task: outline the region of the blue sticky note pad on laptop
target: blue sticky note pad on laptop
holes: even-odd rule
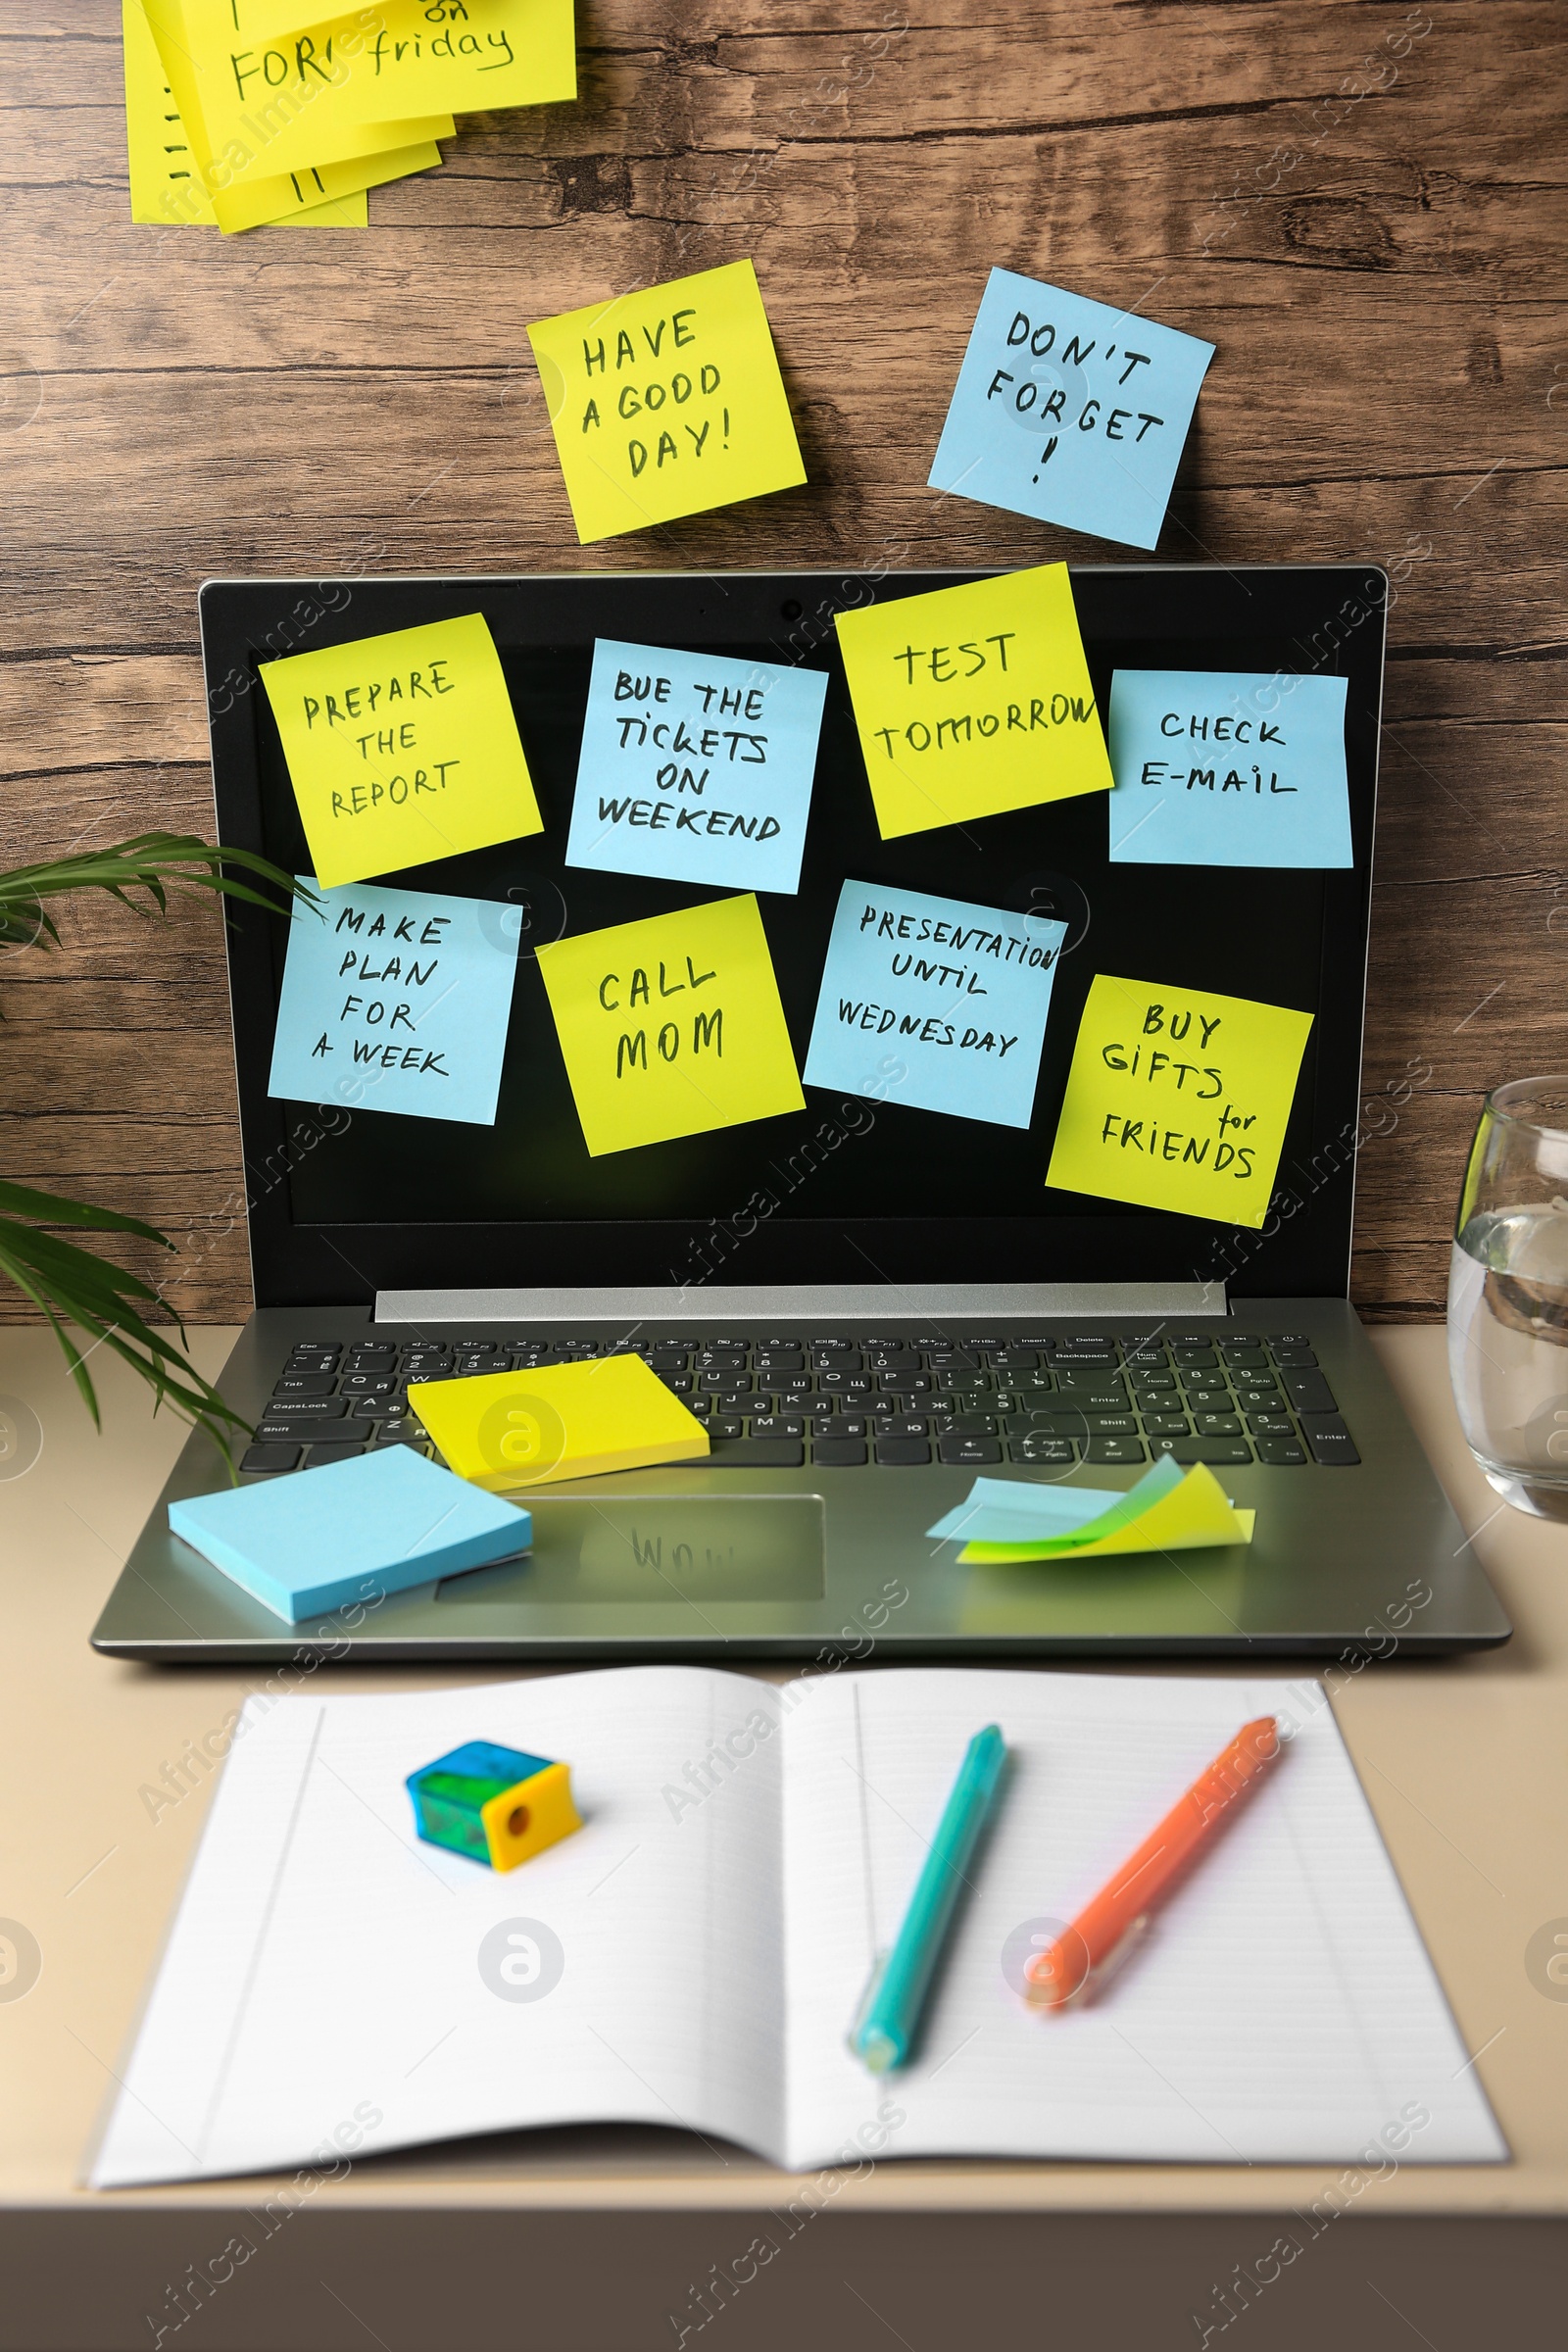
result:
[[[1340,676],[1118,669],[1112,679],[1107,739],[1115,785],[1108,799],[1111,862],[1272,868],[1348,868],[1353,864],[1345,732],[1348,681]]]
[[[1067,929],[1062,921],[848,880],[841,889],[804,1075],[806,1083],[938,1112],[1020,1128],[1030,1122],[1055,965]]]
[[[595,649],[565,863],[725,889],[794,894],[798,888],[827,681],[824,671],[598,639]]]
[[[352,1603],[370,1606],[391,1594],[525,1551],[531,1544],[531,1515],[463,1480],[408,1446],[397,1446],[332,1464],[170,1504],[171,1530],[263,1604],[291,1625]]]
[[[324,919],[298,900],[294,905],[268,1090],[270,1097],[473,1124],[494,1124],[510,1016],[522,909],[513,905],[356,883],[322,891],[305,875],[322,903]]]
[[[1011,271],[994,268],[981,302],[929,477],[929,486],[1141,549],[1155,548],[1178,464],[1213,346],[1205,341]]]

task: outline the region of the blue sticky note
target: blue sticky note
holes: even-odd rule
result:
[[[1200,671],[1118,670],[1113,674],[1106,738],[1116,785],[1108,797],[1111,862],[1222,866],[1332,868],[1352,866],[1345,729],[1348,681],[1337,677]]]
[[[525,1551],[531,1544],[531,1515],[465,1481],[407,1446],[395,1446],[343,1461],[169,1504],[170,1529],[277,1616],[293,1624],[351,1603],[369,1606],[394,1593]]]
[[[1167,1455],[1149,1468],[1127,1493],[1023,1480],[975,1479],[966,1501],[951,1510],[926,1531],[930,1539],[956,1542],[1022,1543],[1066,1537],[1133,1495],[1148,1507],[1180,1485],[1185,1472]]]
[[[980,305],[930,474],[929,486],[1141,549],[1155,548],[1179,460],[1213,346],[1205,341],[1011,271],[994,268]]]
[[[804,1076],[806,1083],[951,1115],[1020,1128],[1029,1127],[1055,965],[1067,931],[1063,921],[853,881],[844,883],[836,910]]]
[[[794,894],[798,888],[827,681],[824,671],[598,639],[595,649],[565,863],[725,889]]]
[[[963,1542],[1022,1542],[1070,1534],[1123,1499],[1122,1493],[1063,1485],[977,1478],[965,1501],[950,1510],[926,1531],[929,1539]]]
[[[515,906],[353,883],[319,893],[325,919],[297,901],[294,905],[268,1093],[289,1100],[477,1124],[494,1124],[512,1000],[522,909]]]

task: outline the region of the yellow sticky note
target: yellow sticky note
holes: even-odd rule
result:
[[[962,1563],[1020,1561],[1035,1559],[1080,1560],[1084,1558],[1249,1544],[1254,1539],[1255,1511],[1235,1508],[1206,1465],[1191,1466],[1179,1483],[1141,1513],[1101,1538],[1078,1544],[1068,1538],[1035,1544],[975,1542],[965,1545],[957,1556]]]
[[[259,672],[275,718],[318,879],[327,889],[539,832],[543,825],[498,656],[484,616],[471,614],[263,663]]]
[[[1112,787],[1113,782],[1065,564],[1055,564],[838,613],[836,623],[880,833],[887,839]]]
[[[754,266],[745,260],[548,318],[528,326],[579,540],[584,544],[797,485],[807,478]]]
[[[229,198],[221,223],[195,152],[188,139],[140,0],[122,0],[127,141],[132,220],[147,224],[248,227],[266,222],[299,227],[351,227],[368,225],[367,187],[441,163],[439,147],[427,143],[360,161],[248,183],[242,204]]]
[[[1264,1222],[1312,1017],[1305,1012],[1209,992],[1101,975],[1095,976],[1081,1021],[1047,1179],[1049,1186],[1254,1228]]]
[[[268,16],[249,0],[145,0],[188,125],[185,94],[173,73],[171,47],[177,19],[189,74],[213,157],[239,176],[359,155],[366,128],[466,110],[489,110],[571,98],[576,92],[571,0],[381,0],[351,13],[317,10],[309,28],[268,34]]]
[[[756,895],[748,894],[563,940],[538,951],[538,959],[590,1156],[603,1154],[800,1110],[806,1106]]]
[[[318,63],[314,52],[303,68],[245,100],[234,64],[235,51],[215,44],[222,24],[205,0],[143,0],[145,15],[221,228],[258,225],[258,216],[233,217],[232,200],[239,189],[260,180],[286,185],[290,173],[320,172],[333,196],[374,181],[364,176],[342,185],[328,178],[333,168],[429,142],[453,131],[452,116],[430,110],[402,120],[386,102],[370,121],[345,115],[340,94],[352,63],[363,55],[364,31],[345,32],[333,44],[332,60]],[[187,20],[186,7],[205,10],[196,20],[207,39],[198,38]]]
[[[455,1473],[490,1491],[509,1491],[587,1476],[700,1458],[710,1450],[706,1429],[639,1357],[619,1356],[409,1386],[409,1402]]]

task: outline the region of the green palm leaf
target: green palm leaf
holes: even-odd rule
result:
[[[59,945],[59,932],[44,901],[78,889],[103,889],[141,914],[168,912],[169,888],[206,890],[274,911],[285,911],[288,900],[297,896],[314,906],[319,903],[267,858],[251,852],[214,847],[194,837],[153,831],[112,846],[0,873],[0,945]],[[256,876],[280,897],[283,905],[240,877]],[[149,904],[130,895],[143,892]]]
[[[44,1228],[56,1225],[129,1234],[172,1251],[175,1246],[159,1230],[139,1219],[0,1179],[0,1270],[39,1309],[61,1345],[70,1374],[96,1426],[102,1425],[88,1358],[102,1347],[131,1366],[153,1391],[156,1409],[164,1404],[211,1436],[235,1478],[232,1437],[251,1428],[187,1360],[184,1325],[172,1318],[181,1346],[172,1345],[142,1313],[165,1304],[158,1292],[141,1278]],[[59,933],[45,901],[81,889],[103,889],[138,913],[168,913],[170,888],[205,890],[282,914],[295,897],[316,907],[320,903],[271,862],[256,853],[214,847],[193,836],[150,832],[110,847],[0,873],[0,944],[59,946]]]

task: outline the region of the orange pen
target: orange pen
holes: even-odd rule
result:
[[[1281,1750],[1276,1718],[1267,1715],[1248,1723],[1077,1918],[1050,1947],[1033,1955],[1023,1968],[1025,1996],[1033,2003],[1052,2008],[1062,2006],[1082,1992],[1093,1974],[1102,1973],[1130,1937],[1146,1925],[1149,1912],[1183,1867],[1204,1844]]]

